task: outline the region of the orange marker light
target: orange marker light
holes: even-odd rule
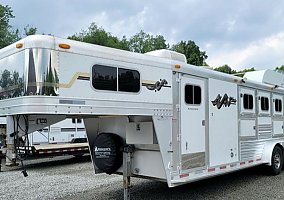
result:
[[[181,65],[177,64],[176,63],[175,68],[179,69],[180,67],[181,69]]]
[[[23,43],[17,43],[16,46],[16,48],[22,48],[23,47]]]
[[[71,46],[67,44],[62,43],[58,45],[60,46],[58,47],[65,49],[70,49],[71,47]]]

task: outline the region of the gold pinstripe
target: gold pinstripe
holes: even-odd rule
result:
[[[75,82],[79,76],[90,77],[90,73],[82,72],[76,72],[73,76],[71,80],[70,79],[69,83],[60,83],[59,86],[61,88],[71,88],[72,86]]]

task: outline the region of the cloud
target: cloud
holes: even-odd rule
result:
[[[270,68],[274,69],[275,67],[280,66],[284,64],[284,58],[283,54],[284,50],[284,31],[274,35],[251,42],[246,47],[232,50],[225,53],[221,51],[217,52],[214,56],[208,59],[208,64],[215,67],[227,64],[235,69],[239,70],[245,68],[255,67],[257,69],[265,69]]]
[[[171,45],[181,40],[193,40],[200,46],[201,50],[206,51],[209,57],[207,62],[215,66],[227,64],[237,68],[253,66],[259,68],[284,64],[281,54],[283,51],[283,38],[281,35],[284,30],[284,1],[234,0],[229,1],[225,0],[216,0],[213,2],[209,0],[181,0],[177,1],[163,0],[147,0],[141,1],[123,0],[119,1],[107,0],[102,1],[96,0],[86,0],[82,1],[70,0],[51,0],[47,1],[29,0],[22,1],[14,0],[2,0],[2,4],[7,4],[11,6],[14,11],[16,18],[11,21],[13,25],[21,29],[28,24],[32,25],[38,28],[39,33],[51,34],[62,37],[66,37],[87,28],[93,22],[115,35],[121,37],[125,35],[129,37],[142,30],[153,35],[162,34]]]
[[[145,22],[147,18],[147,12],[148,8],[147,7],[143,7],[135,13],[132,13],[132,15],[128,15],[128,17],[124,17],[126,15],[120,12],[113,13],[107,13],[104,11],[97,14],[93,16],[93,20],[97,25],[102,27],[109,32],[113,33],[112,34],[120,37],[127,36],[129,37],[135,34],[141,30],[144,30],[145,24]]]

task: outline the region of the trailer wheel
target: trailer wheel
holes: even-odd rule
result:
[[[283,154],[282,150],[279,146],[275,146],[272,153],[271,161],[270,172],[272,175],[276,175],[280,174],[281,170],[282,170],[283,162]]]
[[[119,135],[111,133],[100,133],[102,134],[98,134],[94,141],[93,148],[94,161],[96,166],[97,167],[104,172],[108,174],[111,174],[115,172],[119,169],[123,162],[123,140]]]

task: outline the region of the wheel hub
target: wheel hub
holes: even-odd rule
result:
[[[279,153],[276,153],[274,157],[274,165],[276,169],[279,169],[281,164],[281,157]]]

